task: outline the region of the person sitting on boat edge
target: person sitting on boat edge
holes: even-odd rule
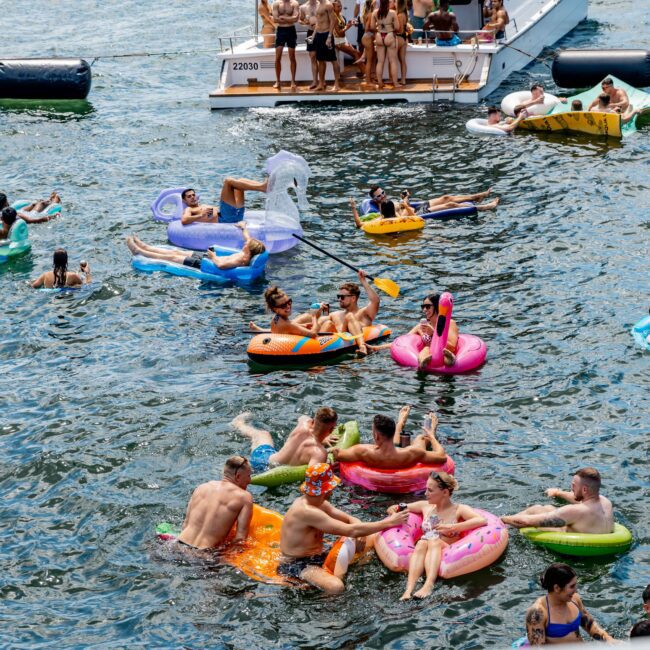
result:
[[[613,509],[610,500],[600,494],[601,478],[599,471],[592,467],[586,467],[577,471],[572,480],[571,491],[564,491],[558,488],[550,488],[545,491],[548,497],[566,500],[569,504],[559,508],[549,505],[534,505],[514,515],[501,518],[503,522],[516,528],[531,527],[551,528],[568,532],[592,534],[608,534],[614,531]]]
[[[449,0],[440,0],[438,9],[434,12],[430,13],[425,22],[423,28],[425,32],[430,29],[435,29],[435,45],[440,46],[447,47],[459,45],[463,42],[458,35],[459,27],[455,15],[449,10]]]
[[[326,314],[330,307],[325,303],[321,303],[318,309],[314,309],[293,319],[289,320],[292,309],[292,299],[276,285],[265,289],[264,296],[267,308],[275,314],[271,319],[270,332],[276,334],[284,334],[317,338],[319,334],[319,316]],[[256,332],[268,332],[250,320],[249,327]],[[301,323],[310,323],[310,328],[306,327]]]
[[[250,483],[251,469],[249,461],[244,456],[233,456],[225,462],[222,479],[208,481],[198,486],[193,492],[189,501],[181,531],[176,544],[195,550],[212,549],[217,547],[225,541],[233,526],[236,522],[236,530],[233,543],[243,542],[247,538],[252,516],[253,497],[246,489]]]
[[[604,94],[608,95],[609,99],[607,105],[610,110],[619,108],[621,113],[625,113],[627,110],[630,104],[628,96],[626,92],[623,88],[615,88],[612,77],[606,77],[601,83],[601,87]],[[595,108],[600,102],[602,95],[601,95],[592,101],[587,110],[595,110]]]
[[[53,270],[45,272],[35,280],[31,282],[32,288],[66,288],[79,287],[92,281],[90,269],[88,262],[81,261],[79,269],[84,276],[83,280],[78,273],[68,271],[68,255],[66,250],[62,248],[57,248],[53,254]]]
[[[49,199],[41,199],[31,203],[16,211],[17,217],[29,224],[45,223],[57,217],[58,213],[35,216],[54,204],[60,204],[61,200],[56,191],[52,191]],[[0,192],[0,210],[7,208],[14,210],[10,205],[6,194]],[[0,239],[3,238],[0,231]]]
[[[220,194],[220,204],[218,209],[213,205],[200,204],[194,188],[188,188],[182,192],[181,197],[187,205],[181,216],[181,221],[184,226],[193,223],[223,223],[234,224],[243,220],[245,212],[245,191],[266,192],[268,187],[268,179],[257,181],[242,178],[238,179],[227,177],[223,182]]]
[[[326,446],[330,441],[330,437],[337,425],[338,416],[335,410],[329,407],[322,407],[317,409],[312,418],[303,415],[298,418],[297,424],[280,449],[276,449],[274,441],[269,431],[254,427],[249,423],[251,412],[244,412],[232,420],[231,425],[240,433],[251,440],[251,451],[250,462],[253,469],[256,473],[264,472],[271,467],[282,465],[299,466],[327,462],[327,451]]]
[[[418,435],[407,447],[399,447],[401,435],[410,410],[410,406],[404,406],[400,411],[397,425],[392,418],[382,415],[376,415],[373,420],[372,428],[373,444],[360,443],[345,449],[332,448],[332,454],[336,462],[361,462],[370,467],[389,469],[400,469],[410,467],[418,463],[437,465],[444,463],[447,459],[446,452],[435,436],[438,423],[438,418],[434,412],[430,412],[431,422],[431,428]]]
[[[295,52],[297,41],[296,23],[298,22],[300,9],[299,4],[296,0],[274,0],[272,7],[272,17],[276,27],[275,52],[275,65],[276,81],[273,87],[279,91],[281,90],[281,78],[282,56],[285,45],[287,47],[289,56],[290,64],[291,82],[290,89],[293,93],[297,91],[296,80],[296,76],[297,64]]]
[[[528,117],[528,112],[523,108],[514,119],[508,117],[504,119],[503,118],[501,110],[495,106],[490,106],[488,109],[487,125],[491,127],[499,129],[507,133],[511,133],[517,128],[522,120]]]
[[[577,575],[569,565],[562,563],[552,563],[539,578],[542,588],[547,589],[547,595],[541,597],[527,610],[525,619],[528,643],[533,646],[561,643],[572,643],[581,641],[580,626],[595,640],[610,642],[615,641],[606,631],[599,626],[585,607],[577,591]]]
[[[403,525],[407,520],[409,514],[405,512],[396,513],[376,522],[364,522],[334,507],[328,500],[331,493],[341,481],[334,475],[330,465],[325,462],[308,467],[304,481],[300,488],[302,495],[293,502],[284,517],[281,528],[280,546],[282,555],[278,569],[279,574],[306,582],[327,593],[334,595],[343,593],[345,589],[344,579],[350,562],[342,562],[335,567],[325,566],[330,549],[322,543],[324,534],[341,536],[337,543],[342,542],[358,553],[364,553],[374,547],[374,534],[395,526]]]
[[[266,249],[263,243],[257,239],[251,238],[246,227],[246,222],[242,221],[234,225],[241,229],[245,241],[241,251],[225,256],[217,256],[210,248],[203,254],[195,252],[188,255],[188,251],[150,246],[141,241],[135,234],[126,238],[127,245],[134,255],[140,255],[147,258],[166,261],[201,270],[203,260],[207,259],[220,270],[225,270],[249,266],[253,257],[264,253]]]

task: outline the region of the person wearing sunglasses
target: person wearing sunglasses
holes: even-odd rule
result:
[[[437,465],[444,463],[447,459],[446,452],[435,436],[438,423],[438,418],[434,412],[430,412],[431,424],[429,429],[423,429],[423,434],[418,435],[407,447],[399,447],[401,434],[410,410],[409,406],[404,406],[400,411],[397,425],[392,418],[382,415],[376,415],[373,420],[372,430],[373,444],[357,444],[345,449],[333,448],[331,451],[335,460],[339,462],[361,462],[370,467],[385,469],[399,469],[413,466],[418,463]]]
[[[626,113],[630,105],[629,98],[626,92],[623,88],[615,88],[612,77],[607,77],[602,81],[601,86],[603,94],[607,94],[609,97],[608,107],[610,110],[619,109],[621,113]],[[600,95],[592,101],[587,110],[590,111],[594,110],[599,105]]]
[[[418,598],[427,598],[432,592],[437,578],[444,549],[459,538],[460,533],[478,528],[487,524],[487,520],[468,505],[452,503],[451,498],[454,491],[458,489],[458,483],[454,477],[444,472],[432,472],[428,479],[425,494],[426,500],[418,501],[407,505],[406,511],[422,515],[423,519],[422,525],[423,535],[417,543],[410,559],[406,590],[400,600],[409,600],[414,596]],[[421,589],[414,593],[415,586],[424,572],[426,579]],[[400,506],[396,504],[388,508],[388,514],[401,511]]]
[[[232,543],[242,542],[247,538],[252,514],[253,497],[247,490],[251,476],[251,466],[244,456],[233,456],[225,462],[222,479],[209,481],[198,486],[193,492],[189,502],[180,534],[177,541],[179,545],[196,549],[213,549],[222,544],[235,524],[237,529]]]
[[[431,359],[430,345],[437,325],[438,315],[439,294],[429,294],[423,300],[421,306],[421,310],[423,317],[418,324],[410,330],[409,334],[418,334],[421,338],[423,343],[423,347],[418,356],[418,367],[422,370],[427,366]],[[444,357],[443,361],[446,366],[453,366],[456,359],[455,354],[457,349],[459,330],[455,320],[451,319],[448,334],[447,344],[443,353]]]
[[[250,462],[253,469],[256,473],[263,472],[272,467],[283,465],[298,466],[324,462],[328,459],[326,445],[330,444],[330,437],[336,428],[338,415],[335,410],[329,407],[322,407],[317,409],[312,418],[303,415],[298,418],[297,425],[287,438],[283,446],[278,450],[269,431],[257,428],[250,424],[251,413],[246,411],[232,420],[231,425],[240,433],[251,440],[251,450]]]
[[[264,296],[268,309],[274,314],[271,320],[270,331],[275,334],[287,334],[317,338],[319,330],[319,316],[324,315],[330,307],[325,303],[321,303],[318,309],[314,309],[291,320],[289,319],[292,309],[292,299],[282,290],[275,285],[266,289]],[[260,332],[267,331],[250,321],[249,325],[252,330]],[[308,327],[302,323],[309,323]]]

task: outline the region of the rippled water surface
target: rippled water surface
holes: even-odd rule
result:
[[[7,102],[0,104],[1,190],[16,198],[62,192],[64,218],[31,229],[33,255],[0,270],[0,368],[5,378],[0,396],[0,536],[0,642],[5,646],[255,647],[487,647],[508,643],[523,631],[523,612],[539,592],[534,578],[553,557],[513,536],[504,560],[479,574],[439,584],[430,602],[398,604],[405,578],[388,573],[376,562],[351,571],[346,594],[337,599],[253,583],[226,566],[210,570],[175,564],[159,552],[152,531],[159,520],[180,521],[193,486],[219,475],[224,459],[247,448],[227,424],[245,408],[282,438],[298,415],[329,403],[346,419],[357,418],[367,436],[372,415],[412,402],[415,421],[430,408],[439,410],[441,438],[456,461],[463,500],[503,515],[543,498],[543,487],[568,484],[573,470],[586,464],[599,467],[619,520],[634,531],[635,545],[623,558],[575,562],[585,600],[605,628],[621,638],[640,615],[640,589],[650,581],[648,354],[634,347],[628,330],[649,307],[649,128],[621,143],[580,137],[519,135],[499,141],[468,136],[463,125],[478,109],[443,106],[382,106],[209,112],[206,96],[217,80],[213,52],[191,55],[97,60],[89,103],[77,108]],[[282,147],[303,155],[312,166],[311,207],[303,222],[306,233],[340,255],[402,285],[400,299],[383,301],[380,320],[400,332],[419,319],[418,306],[425,291],[447,288],[455,294],[455,317],[463,329],[486,339],[489,363],[470,376],[422,378],[395,366],[387,354],[312,370],[260,373],[246,364],[244,327],[251,316],[263,322],[262,285],[251,289],[202,286],[192,280],[133,271],[123,237],[134,230],[150,243],[165,241],[164,227],[151,221],[148,205],[160,188],[188,182],[212,199],[226,174],[256,177],[266,157]],[[3,5],[4,24],[14,26],[3,42],[4,55],[101,55],[124,52],[214,49],[216,35],[248,22],[251,3],[35,1],[26,22],[23,3]],[[423,233],[378,241],[353,230],[345,199],[379,180],[393,193],[406,186],[421,196],[491,187],[503,199],[498,211],[463,220],[429,223]],[[563,47],[648,46],[649,30],[642,2],[592,0],[589,20],[561,42]],[[266,278],[290,289],[299,309],[318,299],[333,301],[338,283],[355,277],[332,261],[301,248],[271,260]],[[96,278],[91,288],[71,294],[32,291],[25,282],[49,267],[52,249],[65,244],[75,266],[82,257],[90,261]],[[365,519],[379,517],[392,500],[343,487],[334,502]],[[493,99],[540,79],[551,84],[548,68],[536,62],[504,85]],[[284,511],[297,494],[294,485],[271,491],[253,489],[260,503]]]

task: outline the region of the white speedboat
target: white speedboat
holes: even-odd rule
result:
[[[257,22],[247,35],[241,33],[219,38],[221,51],[218,57],[219,78],[217,87],[209,96],[211,109],[270,107],[288,103],[311,102],[380,101],[427,102],[449,100],[461,103],[475,104],[494,91],[513,72],[523,68],[546,47],[553,45],[587,17],[588,0],[507,0],[506,6],[510,19],[504,38],[491,42],[484,42],[480,33],[483,23],[480,0],[452,0],[452,8],[457,17],[462,44],[451,47],[436,47],[434,40],[426,39],[420,43],[409,44],[407,51],[407,86],[395,88],[388,84],[380,90],[356,77],[357,68],[339,52],[339,61],[342,73],[342,88],[337,92],[308,90],[312,81],[310,62],[305,43],[306,32],[298,25],[297,70],[297,92],[289,91],[289,62],[286,47],[283,55],[282,76],[283,87],[281,91],[275,90],[274,48],[264,48],[262,35],[257,34]],[[354,0],[344,0],[344,15],[349,18],[353,15]],[[355,43],[356,27],[348,31],[348,41]],[[328,79],[332,80],[331,66],[327,65]]]

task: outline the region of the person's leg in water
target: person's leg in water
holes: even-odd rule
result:
[[[164,249],[157,249],[154,247],[141,247],[135,242],[133,237],[127,237],[126,240],[127,245],[134,255],[140,255],[148,258],[162,260],[182,264],[189,255],[187,253]]]
[[[250,412],[243,412],[231,421],[231,425],[244,436],[251,440],[251,451],[260,446],[267,445],[274,447],[274,442],[270,432],[255,427],[249,423],[249,421],[252,415]]]
[[[421,540],[416,543],[415,549],[410,558],[406,588],[400,600],[407,600],[411,599],[415,586],[425,570],[425,561],[428,548],[428,544],[425,540]]]
[[[323,568],[315,566],[309,566],[300,573],[300,579],[314,586],[328,594],[335,595],[343,593],[346,589],[342,579],[333,575]]]
[[[424,370],[431,360],[432,356],[431,354],[429,345],[425,345],[419,353],[418,356],[418,370]]]
[[[248,179],[227,177],[223,183],[220,197],[222,201],[236,208],[244,207],[245,203],[245,191],[251,191],[266,192],[268,185],[268,179],[263,181],[253,181]]]
[[[431,594],[437,578],[440,566],[443,548],[447,545],[443,541],[439,539],[432,539],[427,541],[427,550],[424,565],[426,576],[425,582],[421,589],[413,594],[415,598],[426,598]]]

